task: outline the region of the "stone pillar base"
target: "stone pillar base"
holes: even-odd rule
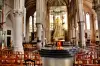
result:
[[[16,53],[16,51],[24,53],[23,46],[18,47],[20,46],[14,46],[14,50]]]

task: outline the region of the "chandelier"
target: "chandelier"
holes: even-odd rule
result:
[[[57,15],[61,15],[62,14],[65,12],[63,8],[62,7],[64,6],[54,6],[53,8],[53,12],[52,10],[53,14]]]

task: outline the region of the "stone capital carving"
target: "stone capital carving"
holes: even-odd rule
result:
[[[36,25],[42,25],[42,23],[36,23]]]
[[[22,9],[18,9],[20,10],[14,10],[14,15],[16,16],[17,15],[22,16],[24,13]]]

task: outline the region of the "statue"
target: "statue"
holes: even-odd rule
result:
[[[57,18],[54,23],[54,32],[53,37],[54,41],[57,41],[64,38],[64,32],[62,22],[60,19],[60,18],[57,17]]]

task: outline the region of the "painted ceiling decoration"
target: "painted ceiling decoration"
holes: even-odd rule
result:
[[[51,15],[56,14],[54,15],[58,14],[56,15],[61,14],[65,14],[67,10],[66,7],[67,6],[52,6],[54,7],[50,7],[50,13]]]

